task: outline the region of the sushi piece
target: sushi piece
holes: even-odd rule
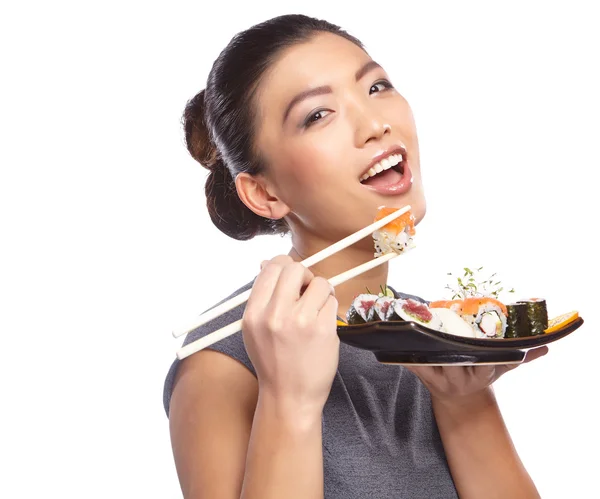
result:
[[[374,320],[385,321],[389,320],[393,313],[393,304],[395,300],[394,298],[387,296],[380,296],[376,301],[373,306],[374,310]]]
[[[411,211],[408,211],[380,229],[373,232],[375,251],[374,256],[378,257],[391,252],[399,253],[414,247],[413,237],[415,234],[415,218]],[[380,207],[379,211],[375,219],[376,222],[398,210],[394,208]]]
[[[476,337],[481,338],[502,338],[505,336],[507,315],[508,313],[506,306],[494,298],[484,297],[479,298],[467,298],[461,303],[460,315],[474,330]]]
[[[528,314],[529,326],[531,332],[530,335],[532,336],[544,334],[545,331],[548,327],[548,315],[546,301],[540,298],[533,298],[528,300],[522,300],[518,302],[526,305]]]
[[[529,324],[527,305],[523,303],[514,303],[506,305],[507,311],[507,325],[505,335],[506,338],[514,338],[531,336],[531,332]]]
[[[459,336],[468,337],[472,338],[476,337],[475,331],[472,326],[465,321],[459,314],[450,308],[442,307],[436,308],[430,306],[430,311],[441,320],[441,326],[438,330],[442,332]]]
[[[374,320],[375,311],[374,304],[380,298],[376,295],[370,294],[359,294],[354,300],[346,315],[346,322],[351,325],[356,324],[363,324]]]
[[[437,300],[439,301],[434,301],[429,304],[429,307],[438,309],[441,308],[449,309],[455,312],[460,312],[462,304],[462,300]]]
[[[393,304],[393,312],[390,320],[400,320],[417,323],[432,329],[438,330],[443,326],[439,317],[433,315],[427,304],[411,299],[396,299]]]

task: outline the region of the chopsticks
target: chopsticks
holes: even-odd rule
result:
[[[339,241],[306,259],[301,262],[307,268],[329,257],[364,238],[410,210],[412,206],[408,205],[375,222],[340,241]],[[176,338],[186,334],[200,326],[231,310],[247,301],[251,293],[250,289],[219,305],[209,310],[203,314],[192,323],[176,330],[172,334]],[[345,274],[341,274],[331,279],[339,278]],[[349,272],[360,268],[360,266],[348,271]]]
[[[181,360],[199,351],[240,331],[241,330],[242,320],[238,320],[228,325],[199,339],[184,346],[177,351],[177,358]],[[331,278],[327,281],[334,287],[347,281],[396,257],[399,256],[399,253],[391,252],[376,258]]]

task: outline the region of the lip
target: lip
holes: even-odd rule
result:
[[[413,177],[408,160],[403,159],[403,166],[404,172],[401,176],[400,180],[396,183],[383,186],[374,186],[366,185],[361,183],[362,186],[381,195],[391,196],[404,194],[411,189],[413,182]]]
[[[402,154],[402,162],[403,172],[400,179],[397,183],[383,186],[374,186],[366,185],[361,182],[362,186],[381,195],[386,195],[390,196],[403,194],[407,192],[411,189],[413,181],[413,177],[409,162],[408,160],[406,148],[402,145],[396,145],[380,153],[373,157],[371,162],[361,176],[363,175],[378,162],[387,157],[394,154]]]
[[[374,156],[369,164],[359,177],[359,179],[365,174],[376,164],[382,160],[394,154],[401,154],[403,164],[407,159],[407,153],[406,149],[404,145],[397,145],[391,147],[384,151],[380,152]]]

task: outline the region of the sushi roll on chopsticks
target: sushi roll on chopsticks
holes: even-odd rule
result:
[[[413,237],[416,233],[415,228],[415,216],[409,211],[408,211],[380,229],[373,232],[373,236],[375,248],[375,258],[391,252],[399,253],[414,247]],[[375,221],[380,220],[397,210],[396,208],[381,207],[376,217]]]

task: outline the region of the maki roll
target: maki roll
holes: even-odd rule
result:
[[[453,335],[474,338],[476,335],[473,327],[461,318],[459,314],[450,308],[444,307],[435,308],[430,305],[431,312],[441,320],[441,327],[439,331]]]
[[[389,321],[393,313],[393,304],[395,300],[394,298],[387,296],[380,296],[376,301],[373,306],[374,312],[374,320],[379,321]]]
[[[378,257],[391,252],[400,253],[415,246],[412,238],[415,234],[415,216],[409,211],[408,211],[380,229],[373,232],[375,251],[374,256]],[[381,207],[375,219],[376,222],[389,215],[398,209],[394,208]]]
[[[414,322],[435,330],[439,330],[442,326],[442,322],[438,316],[433,314],[432,313],[427,304],[411,299],[396,299],[393,304],[393,310],[390,320],[401,320],[410,322]]]
[[[514,303],[506,305],[507,311],[507,325],[505,335],[506,338],[514,338],[531,336],[527,305],[524,303]]]
[[[505,335],[507,320],[507,309],[504,304],[493,298],[485,297],[479,298],[467,298],[462,301],[460,312],[461,317],[472,327],[477,338],[503,338]]]
[[[368,294],[361,294],[356,297],[353,302],[346,315],[347,323],[351,325],[356,324],[363,324],[367,322],[372,322],[374,319],[375,311],[374,304],[380,298],[376,295]]]
[[[519,301],[518,303],[525,304],[527,308],[528,320],[529,322],[530,336],[540,335],[543,334],[548,327],[548,317],[546,301],[544,299],[536,298],[531,298],[533,299]]]

